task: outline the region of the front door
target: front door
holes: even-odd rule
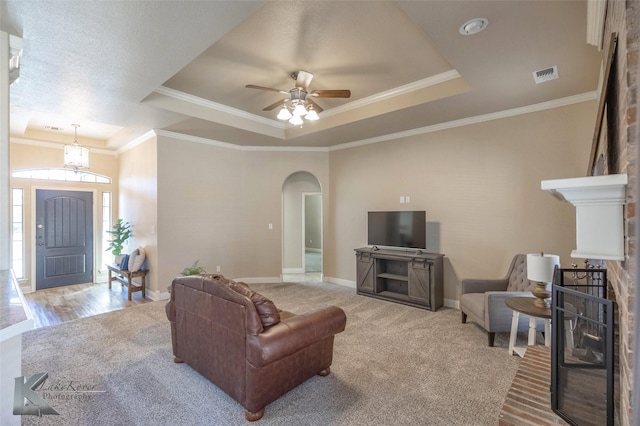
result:
[[[93,282],[93,194],[89,192],[49,190],[36,190],[36,289],[42,289],[89,282]]]

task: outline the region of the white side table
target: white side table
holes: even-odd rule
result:
[[[515,345],[518,329],[519,314],[522,313],[529,316],[528,345],[535,345],[536,337],[536,318],[543,318],[545,323],[545,346],[551,346],[551,312],[550,308],[541,308],[534,305],[535,297],[511,297],[505,299],[505,304],[513,310],[513,314],[509,344],[509,354],[513,355],[514,351],[518,355],[522,357],[526,351],[526,347],[516,347]]]

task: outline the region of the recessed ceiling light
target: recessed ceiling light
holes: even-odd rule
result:
[[[460,34],[465,35],[473,35],[478,33],[487,27],[488,23],[488,19],[484,18],[477,18],[470,20],[461,26],[459,30]]]

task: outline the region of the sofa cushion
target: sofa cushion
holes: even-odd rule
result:
[[[266,327],[274,325],[280,322],[280,316],[277,308],[272,301],[250,289],[246,283],[241,282],[229,281],[228,286],[238,293],[243,295],[251,300],[254,305],[263,326]]]

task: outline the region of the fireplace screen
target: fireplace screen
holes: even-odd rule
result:
[[[555,274],[552,295],[552,354],[551,401],[553,411],[573,425],[614,425],[614,412],[613,392],[614,388],[614,341],[613,302],[606,299],[606,269],[558,269]]]

